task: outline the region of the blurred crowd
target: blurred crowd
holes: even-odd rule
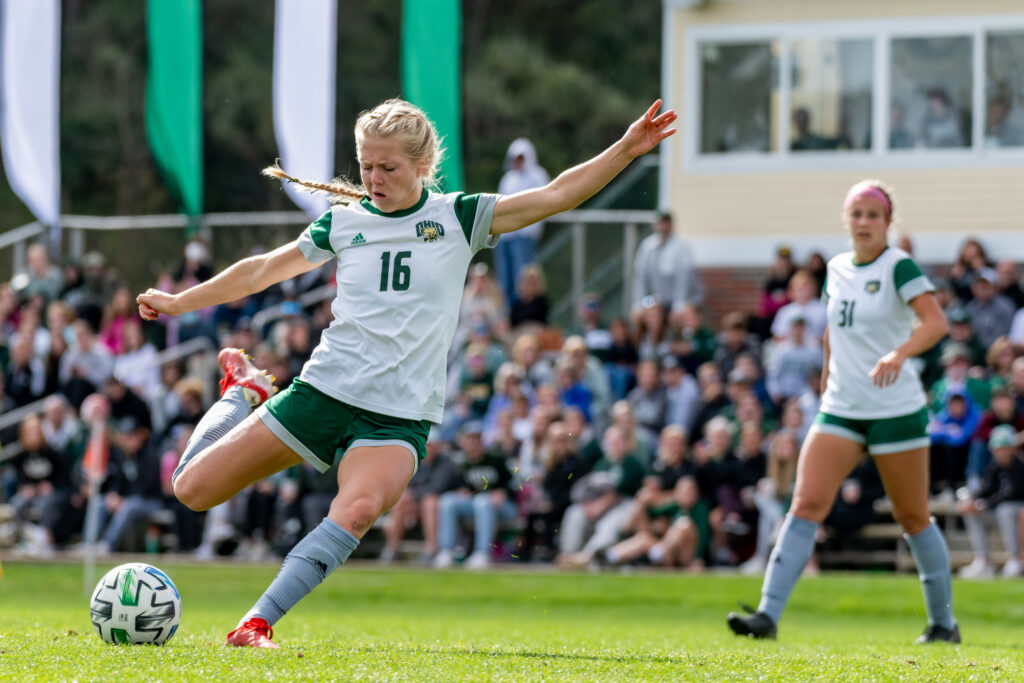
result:
[[[383,560],[414,559],[425,564],[481,568],[497,562],[551,562],[570,567],[640,563],[695,571],[714,566],[761,572],[792,493],[800,447],[818,408],[825,312],[820,296],[827,259],[817,252],[798,264],[787,247],[778,247],[756,310],[716,311],[714,325],[706,319],[700,278],[665,213],[636,253],[634,295],[626,315],[607,315],[599,298],[587,293],[576,303],[575,322],[569,329],[550,325],[545,273],[534,262],[519,266],[509,294],[484,262],[472,266],[464,289],[459,326],[450,352],[445,418],[430,431],[426,456],[404,496],[379,525],[379,543],[363,543]],[[334,278],[329,266],[247,299],[174,319],[145,323],[135,314],[134,294],[98,252],[58,269],[39,245],[31,246],[26,271],[0,286],[0,413],[33,403],[37,409],[1,430],[0,495],[14,510],[19,548],[40,556],[80,544],[90,497],[98,511],[97,540],[102,551],[182,551],[202,556],[283,554],[325,515],[336,487],[336,468],[322,475],[304,464],[255,485],[233,500],[203,514],[186,510],[171,495],[170,478],[194,425],[216,395],[200,354],[176,355],[183,341],[206,337],[213,354],[222,346],[242,346],[285,387],[299,371],[331,319],[330,299],[304,307],[296,296]],[[953,263],[929,272],[950,323],[949,337],[914,362],[930,397],[933,496],[959,511],[977,557],[964,576],[985,577],[996,571],[987,542],[989,524],[998,528],[1007,553],[1003,574],[1018,575],[1024,512],[1024,469],[1016,435],[1024,428],[1024,297],[1015,263],[992,261],[977,240],[966,240]],[[827,542],[842,545],[877,517],[875,503],[885,494],[871,459],[866,458],[845,483],[825,526]],[[162,273],[157,286],[172,292],[212,276],[207,246],[192,240],[175,272]],[[90,481],[83,463],[90,448],[104,448],[106,471]],[[255,314],[276,304],[279,316],[254,323]]]

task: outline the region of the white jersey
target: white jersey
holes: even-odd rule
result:
[[[359,408],[404,419],[440,421],[442,416],[446,369],[446,355],[455,332],[466,274],[472,256],[483,247],[493,247],[498,238],[489,235],[497,195],[434,194],[424,190],[419,202],[409,209],[383,214],[368,201],[333,207],[305,230],[298,240],[298,247],[310,262],[319,263],[332,256],[337,259],[337,295],[332,305],[333,320],[299,377],[329,396]]]
[[[823,296],[827,304],[829,347],[828,380],[820,408],[822,412],[853,419],[873,419],[894,417],[914,413],[927,404],[925,394],[912,363],[904,363],[897,380],[883,389],[874,386],[869,374],[881,357],[897,348],[910,337],[915,315],[908,302],[923,293],[933,291],[934,287],[906,252],[890,247],[869,264],[855,264],[853,252],[840,254],[829,261]]]

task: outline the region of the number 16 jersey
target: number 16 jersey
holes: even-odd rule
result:
[[[932,284],[906,252],[890,247],[871,263],[857,264],[851,251],[841,254],[828,261],[826,283],[823,294],[827,306],[829,355],[827,387],[821,401],[821,412],[853,419],[873,419],[893,417],[914,413],[926,405],[926,398],[916,369],[908,362],[904,362],[896,382],[884,388],[875,387],[869,374],[880,358],[907,341],[912,333],[915,314],[909,304],[916,296],[935,290]]]
[[[402,419],[442,421],[447,353],[456,329],[466,275],[471,258],[480,248],[493,247],[497,239],[489,235],[497,195],[434,194],[424,190],[418,203],[409,209],[384,214],[367,201],[334,207],[303,231],[297,245],[309,261],[318,263],[330,258],[337,258],[337,294],[331,308],[334,317],[299,377],[329,396],[353,406]]]

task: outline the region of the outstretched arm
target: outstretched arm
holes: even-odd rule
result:
[[[234,264],[213,278],[177,294],[171,294],[151,288],[137,297],[141,318],[154,321],[161,313],[175,316],[196,310],[233,301],[263,290],[272,285],[316,268],[321,264],[309,262],[299,249],[295,241],[268,253],[246,258]]]
[[[667,128],[677,117],[671,109],[657,116],[662,101],[657,99],[642,117],[632,124],[621,139],[590,160],[565,171],[545,186],[512,195],[503,196],[496,202],[490,233],[496,235],[517,230],[560,212],[574,208],[601,189],[635,159],[651,150],[664,139],[675,133],[675,128]]]

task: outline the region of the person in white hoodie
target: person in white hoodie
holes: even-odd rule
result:
[[[519,273],[525,265],[533,261],[535,251],[543,232],[544,221],[539,221],[515,232],[506,234],[494,250],[494,261],[497,278],[506,300],[510,305],[516,294],[515,286]],[[504,161],[504,167],[506,171],[499,182],[498,193],[504,195],[510,195],[546,185],[550,179],[548,172],[538,164],[535,146],[527,138],[517,138],[510,145]]]

